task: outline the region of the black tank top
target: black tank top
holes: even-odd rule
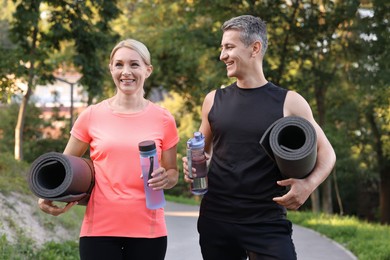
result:
[[[253,223],[274,220],[287,217],[285,208],[272,201],[272,198],[285,194],[285,188],[277,185],[275,181],[283,179],[275,163],[266,155],[259,142],[263,134],[272,123],[283,116],[283,108],[287,91],[270,83],[254,89],[241,89],[235,83],[227,87],[216,91],[213,105],[208,116],[213,136],[213,152],[210,165],[208,178],[209,182],[209,189],[202,200],[200,214],[207,217],[233,223]]]

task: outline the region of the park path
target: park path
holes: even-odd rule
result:
[[[168,230],[168,248],[165,260],[202,260],[198,240],[198,235],[196,226],[199,207],[170,202],[167,202],[165,209],[166,218]],[[354,260],[358,259],[354,255],[339,244],[316,232],[310,229],[295,225],[293,225],[293,238],[296,249],[298,260]]]

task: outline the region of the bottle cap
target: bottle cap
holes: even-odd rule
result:
[[[195,132],[193,138],[189,139],[187,143],[190,148],[194,148],[196,149],[200,148],[203,148],[205,144],[204,141],[205,138],[201,132]]]
[[[148,140],[140,142],[138,146],[139,146],[139,151],[145,152],[147,151],[151,151],[157,148],[156,147],[156,146],[154,141],[152,140]]]

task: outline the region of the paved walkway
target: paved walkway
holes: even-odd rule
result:
[[[198,242],[198,235],[196,225],[198,214],[198,207],[169,202],[168,201],[165,209],[168,231],[168,248],[166,258],[166,260],[200,260],[202,259]],[[300,226],[294,225],[293,228],[293,238],[296,249],[298,260],[326,260],[330,259],[335,260],[356,260],[357,258],[349,251],[340,245],[333,241],[312,230]]]

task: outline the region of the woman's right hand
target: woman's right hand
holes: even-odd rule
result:
[[[38,203],[40,209],[44,212],[48,214],[50,214],[54,216],[57,216],[68,211],[69,209],[75,205],[79,204],[78,203],[77,201],[67,203],[63,208],[56,206],[58,205],[53,204],[53,201],[45,199],[39,198]]]

